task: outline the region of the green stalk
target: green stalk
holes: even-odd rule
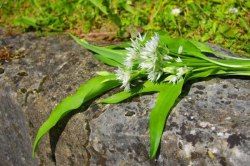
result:
[[[232,68],[240,68],[244,67],[249,68],[250,66],[250,62],[248,65],[248,61],[246,65],[246,61],[247,60],[214,60],[203,55],[202,54],[201,58],[208,61],[209,62],[216,64],[220,66]],[[240,63],[241,63],[245,64],[244,66],[239,64]],[[236,65],[234,61],[238,62],[237,63]],[[237,65],[238,64],[240,65]]]

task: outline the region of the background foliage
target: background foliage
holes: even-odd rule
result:
[[[250,49],[249,39],[250,33],[250,14],[249,10],[250,6],[250,1],[244,0],[153,0],[65,0],[4,0],[0,2],[0,26],[15,27],[25,31],[56,32],[70,32],[81,36],[90,32],[101,33],[122,38],[127,38],[132,31],[166,31],[171,37],[178,37],[191,38],[199,41],[215,43],[230,49],[232,51],[249,57]],[[182,12],[178,15],[173,15],[172,10],[178,8]]]

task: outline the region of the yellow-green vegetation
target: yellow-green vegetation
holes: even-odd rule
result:
[[[249,38],[250,34],[249,21],[250,23],[250,1],[246,0],[155,0],[66,0],[4,0],[0,2],[0,25],[5,26],[18,27],[26,31],[32,30],[46,32],[60,32],[65,31],[80,35],[90,32],[103,32],[101,33],[117,32],[117,37],[126,37],[127,32],[138,30],[143,31],[164,31],[173,37],[178,37],[191,38],[199,41],[215,43],[220,45],[242,55],[249,56],[250,50]]]

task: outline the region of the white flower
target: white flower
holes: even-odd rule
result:
[[[137,37],[133,40],[132,38],[131,41],[131,47],[125,48],[128,52],[127,51],[127,55],[124,61],[124,64],[126,68],[131,69],[132,69],[134,60],[136,60],[137,59],[140,52],[141,51],[142,43],[145,39],[145,36],[147,35],[141,36],[140,32]]]
[[[177,69],[177,74],[176,75],[181,77],[182,76],[188,72],[189,70],[189,68],[187,67],[181,67]]]
[[[166,60],[172,60],[173,58],[172,57],[168,55],[164,55],[163,59]]]
[[[132,68],[133,64],[133,60],[137,57],[137,52],[134,48],[130,47],[129,48],[125,48],[128,52],[127,51],[127,55],[124,61],[124,65],[128,68]]]
[[[181,12],[182,11],[178,8],[174,8],[173,10],[172,8],[171,14],[175,16],[178,16]]]
[[[238,9],[234,7],[230,7],[232,8],[229,8],[228,12],[230,13],[234,13],[234,14],[238,13]]]
[[[183,46],[181,46],[183,45],[179,46],[178,50],[178,54],[182,54],[183,50]]]
[[[174,75],[169,75],[168,77],[164,79],[164,81],[168,81],[169,83],[173,83],[173,84],[177,83],[180,78],[178,76]]]
[[[148,74],[148,79],[153,82],[159,79],[162,74],[163,73],[159,72],[150,71]]]
[[[159,35],[157,34],[155,34],[150,40],[146,42],[145,46],[142,48],[140,56],[140,62],[139,67],[142,69],[147,71],[148,73],[148,79],[152,81],[156,81],[160,76],[159,72],[157,70],[157,62],[158,60],[157,49],[159,41]]]
[[[153,57],[156,52],[159,40],[159,35],[157,34],[155,34],[150,40],[146,42],[145,47],[142,48],[142,52],[141,53],[142,55],[147,57],[150,56],[148,57]]]
[[[117,79],[121,81],[122,82],[122,86],[120,86],[125,88],[125,91],[128,91],[130,89],[130,85],[129,83],[131,75],[132,74],[128,71],[126,71],[120,68],[119,67],[116,71],[115,69]]]
[[[176,60],[176,62],[180,62],[178,63],[182,62],[181,58],[179,56]]]

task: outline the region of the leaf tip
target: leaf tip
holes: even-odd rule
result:
[[[150,151],[149,155],[150,159],[154,159],[156,155],[157,151],[157,147],[156,149],[151,146],[150,149]]]

